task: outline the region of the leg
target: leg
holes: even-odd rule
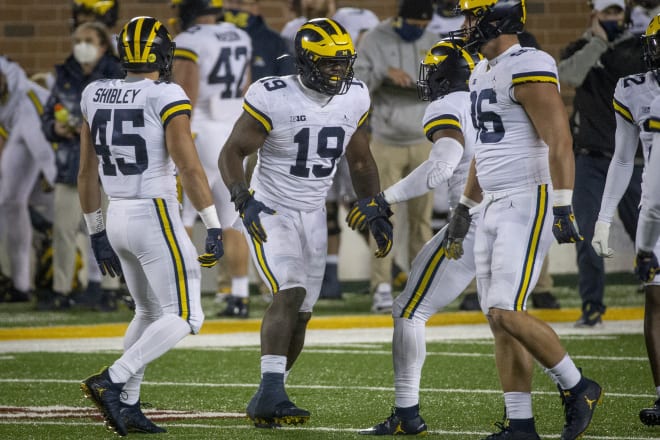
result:
[[[645,285],[645,296],[646,294],[644,321],[644,334],[646,347],[652,375],[656,390],[657,398],[653,407],[641,410],[639,416],[643,424],[650,425],[660,425],[660,285],[652,284]]]
[[[580,296],[582,300],[582,317],[576,322],[576,326],[592,327],[602,322],[601,316],[606,310],[603,302],[605,275],[603,258],[596,254],[591,244],[593,237],[595,223],[597,219],[609,162],[607,158],[596,158],[585,155],[577,155],[575,161],[575,181],[573,197],[573,204],[576,220],[584,240],[576,243],[578,271],[578,284]]]
[[[331,200],[329,195],[326,201],[326,215],[328,239],[325,272],[321,289],[320,298],[329,299],[341,299],[342,295],[341,288],[338,277],[338,260],[341,229],[339,223],[339,203],[335,200]]]
[[[76,253],[76,236],[79,230],[82,215],[76,187],[64,184],[55,184],[55,211],[53,229],[53,289],[57,294],[67,295],[71,292],[74,273]]]

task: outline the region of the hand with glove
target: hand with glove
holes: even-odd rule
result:
[[[445,251],[448,259],[460,259],[464,252],[463,245],[463,241],[467,234],[471,223],[471,216],[469,212],[469,207],[463,203],[459,203],[454,210],[447,228],[447,232],[444,242]]]
[[[120,262],[109,241],[105,229],[101,231],[90,235],[91,241],[91,246],[96,260],[102,274],[103,275],[107,274],[113,277],[122,275],[122,270]]]
[[[267,235],[261,223],[259,216],[260,213],[273,214],[277,212],[264,204],[253,197],[253,191],[248,190],[245,184],[241,182],[232,185],[230,190],[231,200],[235,205],[236,209],[240,214],[243,223],[251,237],[259,243],[267,241]]]
[[[580,233],[571,205],[563,205],[561,206],[553,206],[553,212],[554,218],[552,227],[552,231],[556,239],[559,244],[568,243],[573,243],[584,240]]]
[[[202,267],[206,267],[209,268],[215,266],[218,260],[224,255],[224,251],[222,239],[222,228],[209,228],[207,231],[207,235],[205,243],[205,252],[197,257]]]
[[[393,226],[389,219],[386,216],[382,215],[372,219],[368,224],[370,231],[376,242],[378,248],[374,255],[378,258],[383,258],[390,252],[393,242]]]
[[[599,256],[607,258],[611,258],[614,253],[613,249],[608,247],[609,235],[610,224],[602,221],[597,221],[595,225],[594,233],[592,241],[592,245],[594,249]]]
[[[346,218],[347,223],[351,229],[361,231],[374,219],[381,216],[387,218],[389,218],[393,213],[390,208],[390,204],[386,201],[382,192],[373,197],[366,197],[361,199],[354,203]]]
[[[634,265],[634,271],[635,273],[641,281],[647,283],[653,281],[656,273],[660,269],[658,260],[654,253],[640,250],[636,255]]]

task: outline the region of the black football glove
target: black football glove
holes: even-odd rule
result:
[[[233,185],[230,191],[231,195],[231,201],[235,203],[236,210],[240,213],[241,218],[244,225],[251,237],[259,243],[267,241],[267,235],[262,226],[259,216],[261,212],[268,214],[275,214],[275,211],[253,197],[253,191],[248,190],[244,183],[239,183]]]
[[[468,232],[471,222],[471,217],[468,206],[461,203],[459,203],[454,210],[447,228],[447,231],[444,243],[445,252],[448,259],[460,259],[464,253],[463,244],[464,239]]]
[[[105,230],[97,233],[91,234],[91,245],[96,261],[103,276],[107,274],[113,277],[122,275],[122,270],[120,262],[109,241]]]
[[[553,222],[552,231],[558,243],[562,244],[565,243],[574,243],[578,241],[582,241],[584,238],[580,235],[578,226],[571,205],[567,205],[563,206],[557,206],[553,207],[554,220]]]
[[[389,217],[393,214],[390,208],[390,204],[385,199],[382,192],[373,197],[365,197],[355,202],[346,217],[346,221],[350,228],[354,230],[358,230],[362,231],[373,219],[380,216]]]
[[[209,228],[207,231],[207,235],[205,243],[205,253],[198,256],[198,260],[201,266],[209,268],[215,266],[218,260],[224,255],[224,251],[222,237],[222,228]]]
[[[378,216],[370,221],[368,224],[370,231],[376,242],[378,248],[374,255],[378,258],[383,258],[390,252],[393,242],[393,226],[389,219],[385,216]]]
[[[642,251],[638,251],[635,258],[634,267],[634,271],[641,281],[647,283],[653,281],[656,273],[660,268],[657,258],[653,252]]]

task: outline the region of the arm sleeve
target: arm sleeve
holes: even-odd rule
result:
[[[611,223],[616,209],[628,186],[634,169],[634,160],[639,138],[639,131],[637,127],[626,120],[618,114],[616,114],[615,151],[609,166],[599,214],[597,219],[606,223]]]
[[[386,201],[391,204],[405,201],[420,196],[433,189],[449,178],[460,161],[463,154],[463,146],[455,139],[448,137],[441,137],[433,145],[429,158],[401,180],[388,188],[384,192],[384,196]]]
[[[602,54],[606,52],[609,46],[607,42],[597,37],[591,37],[584,46],[573,52],[568,56],[562,58],[558,65],[559,76],[561,81],[573,87],[579,87],[583,82],[592,67],[596,65]]]

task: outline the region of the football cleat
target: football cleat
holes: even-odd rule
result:
[[[120,400],[123,384],[117,384],[112,382],[109,375],[108,367],[104,367],[100,372],[85,379],[80,386],[85,396],[93,402],[101,412],[108,428],[114,431],[121,436],[127,435],[128,431],[125,423],[120,414],[121,407]]]
[[[539,435],[535,432],[530,432],[518,430],[514,430],[509,427],[511,426],[506,426],[506,422],[504,423],[500,422],[496,422],[495,426],[499,428],[501,432],[494,433],[484,438],[483,440],[540,440]]]
[[[230,295],[225,299],[227,305],[225,309],[219,312],[218,312],[216,316],[223,317],[248,318],[249,314],[249,299]]]
[[[602,401],[603,392],[601,386],[597,383],[583,376],[582,380],[586,382],[580,392],[572,392],[569,390],[560,390],[560,394],[564,408],[565,418],[565,424],[561,436],[561,440],[573,440],[581,437],[591,422],[595,409]]]
[[[403,419],[393,413],[385,420],[385,421],[370,428],[358,431],[359,434],[364,435],[408,435],[423,436],[428,434],[428,427],[422,418],[418,415],[411,419]]]
[[[660,425],[660,399],[657,399],[654,404],[653,407],[649,408],[642,409],[639,414],[640,419],[642,423],[649,426]]]
[[[163,433],[168,432],[163,428],[158,426],[148,419],[141,410],[141,405],[139,401],[133,405],[129,405],[121,403],[120,415],[129,433],[143,433],[150,434]]]
[[[275,428],[279,427],[283,424],[294,425],[303,424],[309,419],[310,415],[309,411],[297,407],[289,400],[285,393],[265,393],[261,386],[252,398],[247,407],[247,415],[257,428]],[[274,398],[283,396],[284,400]],[[273,404],[278,399],[279,403]],[[282,396],[275,396],[278,394],[282,394]]]

